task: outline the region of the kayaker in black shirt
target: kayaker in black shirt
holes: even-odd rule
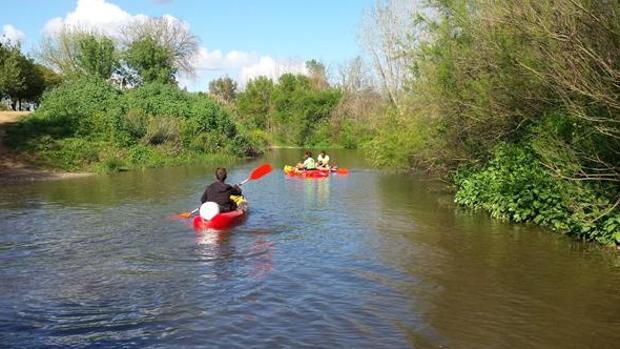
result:
[[[220,206],[220,212],[227,212],[237,209],[237,204],[229,197],[232,195],[242,195],[241,189],[237,185],[233,186],[225,183],[227,176],[226,168],[216,168],[215,175],[216,181],[208,186],[205,190],[201,198],[201,203],[204,203],[208,201],[215,202]]]

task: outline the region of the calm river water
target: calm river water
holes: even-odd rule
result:
[[[620,348],[620,254],[525,225],[513,225],[491,220],[485,215],[455,208],[450,194],[434,181],[371,170],[355,152],[335,151],[331,158],[351,169],[350,175],[320,180],[285,179],[279,168],[300,158],[301,150],[278,150],[263,159],[230,167],[228,180],[239,183],[257,165],[268,160],[277,169],[268,176],[243,187],[252,207],[248,220],[228,233],[196,233],[185,222],[169,219],[172,214],[195,208],[205,185],[211,181],[213,168],[199,166],[139,171],[71,180],[13,185],[0,184],[0,347],[34,348],[54,346],[268,348]]]

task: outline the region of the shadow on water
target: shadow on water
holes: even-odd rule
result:
[[[391,218],[375,231],[385,234],[377,248],[387,264],[398,265],[409,274],[418,275],[428,287],[413,287],[409,291],[427,307],[424,318],[430,325],[457,347],[541,347],[591,347],[593,343],[600,343],[600,347],[613,347],[620,337],[614,330],[620,320],[620,303],[609,303],[601,300],[618,297],[620,281],[618,255],[593,244],[587,244],[529,225],[512,225],[490,219],[487,215],[457,208],[435,190],[428,190],[428,185],[435,185],[422,178],[403,179],[393,175],[383,175],[378,180],[382,211],[386,217],[402,217],[396,221]]]

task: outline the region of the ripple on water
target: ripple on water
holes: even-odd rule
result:
[[[442,199],[421,189],[429,184],[375,171],[354,171],[347,177],[335,177],[321,181],[286,180],[279,171],[244,187],[253,207],[246,222],[227,233],[195,233],[186,222],[172,220],[168,217],[195,205],[210,168],[177,168],[89,178],[74,182],[38,184],[21,190],[0,187],[0,342],[13,347],[82,346],[128,347],[212,347],[363,348],[448,347],[461,348],[530,347],[609,346],[617,336],[619,270],[608,267],[599,250],[586,250],[545,232],[490,221],[483,215],[462,212],[438,204]],[[230,180],[242,180],[256,164],[248,162],[230,170]]]

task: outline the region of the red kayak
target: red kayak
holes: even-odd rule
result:
[[[193,226],[195,230],[205,230],[209,229],[216,230],[225,230],[235,225],[240,223],[246,216],[247,212],[247,208],[243,208],[228,212],[218,214],[209,221],[203,220],[198,214],[193,220]]]
[[[285,166],[284,169],[285,174],[292,177],[316,178],[324,178],[329,176],[331,171],[327,170],[298,170],[291,166]]]

